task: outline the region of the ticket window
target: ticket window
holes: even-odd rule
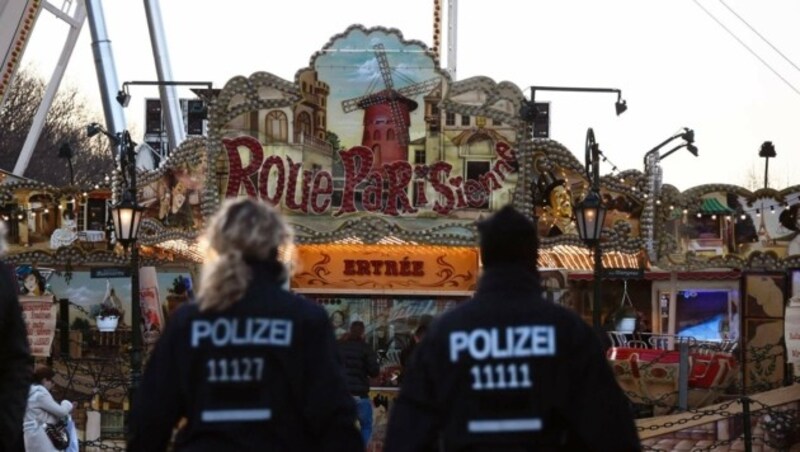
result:
[[[653,289],[656,294],[654,298],[655,305],[653,310],[658,318],[656,323],[660,328],[659,333],[693,337],[699,341],[719,342],[725,340],[735,341],[739,339],[739,297],[738,282],[731,284],[718,284],[710,283],[693,285],[684,283],[677,285],[674,300],[671,291],[663,287]]]

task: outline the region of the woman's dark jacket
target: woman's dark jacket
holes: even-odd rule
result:
[[[149,361],[131,413],[128,451],[162,451],[166,448],[174,427],[182,417],[188,421],[175,438],[175,451],[245,451],[268,450],[293,451],[356,451],[364,448],[356,426],[355,404],[347,389],[332,330],[325,311],[313,302],[284,290],[280,281],[264,269],[255,268],[253,282],[242,299],[223,312],[200,312],[196,304],[181,306],[170,320]]]

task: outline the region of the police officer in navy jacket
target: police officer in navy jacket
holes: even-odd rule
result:
[[[639,451],[641,447],[628,401],[618,385],[602,351],[598,335],[574,312],[544,300],[536,268],[538,241],[535,225],[509,205],[478,225],[484,271],[474,297],[436,320],[418,347],[406,373],[400,393],[390,413],[385,452],[444,450],[449,451]]]
[[[170,320],[149,361],[132,409],[129,430],[128,451],[161,451],[167,448],[176,425],[182,425],[174,439],[176,451],[363,451],[363,445],[357,428],[354,402],[347,389],[332,330],[325,312],[321,307],[284,289],[287,271],[277,258],[279,247],[291,241],[291,232],[277,211],[265,203],[251,199],[227,200],[209,225],[206,234],[211,252],[204,266],[197,302],[180,307]]]

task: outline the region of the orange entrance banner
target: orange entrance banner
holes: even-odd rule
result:
[[[468,292],[475,290],[478,273],[478,249],[469,247],[420,246],[406,245],[327,245],[301,245],[297,247],[296,259],[297,268],[291,280],[291,288],[311,292],[366,292],[387,291],[409,293]]]

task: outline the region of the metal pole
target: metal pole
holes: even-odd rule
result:
[[[602,249],[599,240],[594,251],[594,265],[593,310],[592,312],[593,326],[598,334],[602,334],[601,321],[601,284],[602,262]]]
[[[746,395],[741,400],[743,408],[742,409],[744,444],[745,448],[745,452],[752,452],[752,440],[751,423],[750,400]]]
[[[601,311],[601,301],[602,255],[602,249],[599,235],[598,235],[594,253],[594,295],[592,316],[594,329],[602,338]],[[591,186],[591,190],[599,195],[600,191],[599,168],[599,149],[594,136],[593,129],[587,130],[587,143],[585,157],[586,170],[590,180]]]
[[[458,7],[458,0],[448,0],[448,29],[447,42],[448,46],[447,65],[447,72],[450,74],[452,81],[457,81],[457,57]]]
[[[61,342],[60,351],[62,357],[69,357],[69,305],[69,299],[65,298],[59,298],[59,320],[60,342]]]
[[[114,59],[111,47],[111,42],[108,36],[101,0],[85,0],[92,39],[92,47],[97,74],[106,122],[106,129],[112,134],[121,133],[126,127],[126,123],[123,108],[116,102],[115,97],[120,86],[117,77]]]
[[[34,116],[32,124],[15,165],[13,172],[15,176],[23,176],[28,166],[45,124],[47,115],[55,98],[64,74],[66,70],[79,35],[86,18],[86,9],[83,2],[78,2],[73,17],[59,17],[66,21],[70,27],[67,37],[64,43],[60,57],[46,88],[39,106]],[[45,2],[45,8],[50,10],[49,3]]]
[[[144,3],[153,54],[159,82],[171,81],[173,77],[167,47],[167,42],[159,5],[156,0],[145,0]],[[167,128],[170,152],[174,151],[186,138],[186,132],[179,100],[175,86],[167,85],[160,85],[159,88],[162,107]]]
[[[129,390],[129,401],[133,404],[134,397],[140,381],[142,370],[142,334],[140,325],[141,317],[141,312],[139,288],[139,251],[138,244],[134,242],[131,248],[131,301],[132,305],[131,314],[132,318],[131,323],[132,334],[130,363],[131,367],[131,378]]]
[[[765,159],[765,164],[764,183],[764,188],[767,189],[768,187],[768,172],[769,160],[769,156],[766,156]]]
[[[689,345],[687,341],[683,340],[679,344],[679,389],[678,407],[682,411],[686,411],[688,408],[688,380],[690,371],[689,366]]]
[[[135,240],[131,245],[131,330],[132,330],[130,363],[131,367],[131,378],[129,390],[129,401],[132,405],[141,376],[142,368],[142,334],[140,325],[141,317],[139,271],[139,251],[138,244]],[[134,198],[135,203],[137,191],[136,169],[134,148],[127,130],[123,135],[122,143],[125,147],[126,157],[125,162],[130,173],[129,178],[130,185],[129,189]]]
[[[70,184],[71,186],[75,186],[74,175],[72,160],[72,156],[67,159],[68,160],[68,164],[70,176]]]

